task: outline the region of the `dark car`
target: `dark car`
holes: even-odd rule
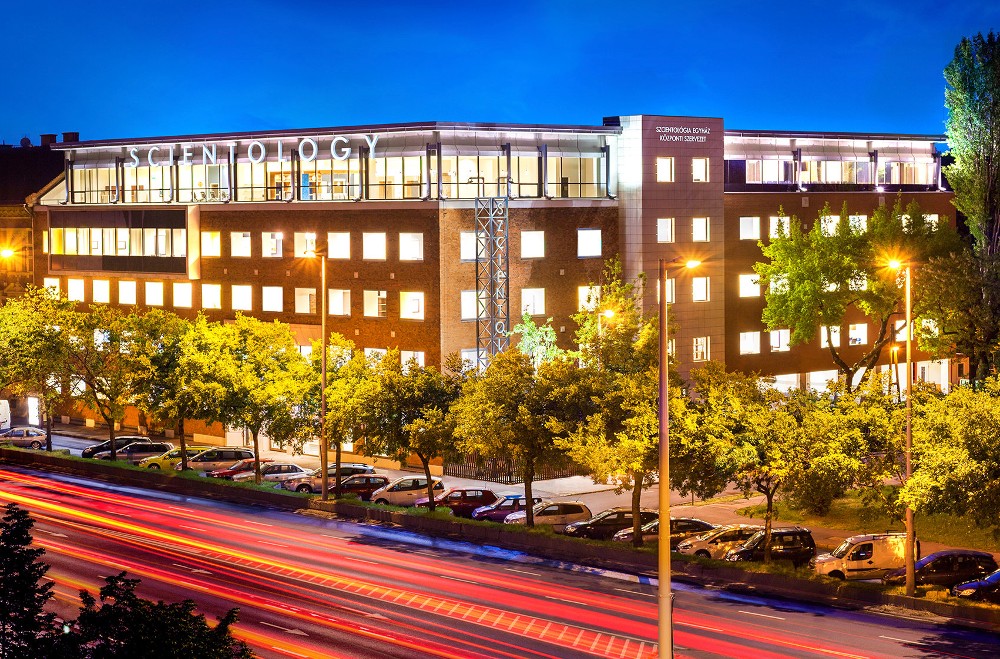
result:
[[[230,480],[237,474],[254,470],[256,462],[260,462],[262,467],[274,460],[268,458],[263,458],[258,461],[252,458],[245,458],[238,461],[227,467],[207,472],[208,477]]]
[[[992,555],[986,552],[966,550],[944,550],[927,555],[917,561],[915,567],[915,584],[934,585],[950,587],[960,583],[979,579],[997,570],[998,566]],[[905,583],[905,568],[899,568],[889,572],[882,577],[884,583],[897,585]]]
[[[322,470],[318,467],[309,473],[282,482],[281,487],[286,490],[304,493],[320,493],[322,489]],[[342,481],[351,475],[366,474],[374,472],[374,466],[358,463],[341,464],[341,475]],[[328,493],[334,491],[336,476],[336,465],[327,465],[327,483]]]
[[[494,502],[488,505],[479,507],[472,511],[471,515],[472,519],[491,521],[499,523],[503,523],[504,519],[511,513],[520,511],[525,509],[526,505],[526,497],[522,494],[508,494],[503,495]],[[540,503],[541,497],[532,497],[532,505]]]
[[[364,501],[370,501],[372,493],[388,484],[390,479],[386,476],[378,474],[357,474],[342,480],[341,485],[341,490],[342,494],[352,494],[357,496]],[[331,481],[329,485],[331,493],[335,484]]]
[[[450,508],[455,516],[464,517],[471,517],[472,512],[478,508],[497,501],[498,497],[493,491],[479,488],[451,488],[435,496],[435,506]],[[428,506],[429,501],[426,496],[415,501],[416,506]]]
[[[115,451],[119,450],[132,443],[144,442],[148,443],[152,441],[149,437],[129,435],[115,437]],[[84,448],[81,453],[82,458],[91,458],[96,454],[111,451],[111,440],[106,440],[104,442]]]
[[[1000,570],[998,570],[980,579],[960,583],[952,587],[951,592],[953,596],[978,601],[991,602],[989,603],[1000,604]]]
[[[120,461],[124,461],[137,466],[141,461],[149,457],[157,456],[173,449],[174,445],[169,442],[133,442],[117,450],[115,454],[114,458]],[[112,460],[112,453],[109,451],[98,453],[94,453],[91,457],[95,459],[108,460]]]
[[[673,550],[681,541],[714,529],[715,525],[696,518],[672,518],[671,522],[670,545]],[[655,520],[646,524],[641,527],[644,543],[658,541],[659,521]],[[629,527],[621,530],[613,536],[613,540],[623,542],[631,542],[633,537],[633,529]]]
[[[599,513],[588,520],[575,522],[567,525],[564,530],[564,534],[568,536],[603,540],[610,539],[619,531],[633,526],[633,510],[628,507],[616,507]],[[640,520],[643,525],[658,519],[658,511],[649,509],[640,509]]]
[[[801,527],[771,529],[771,559],[775,561],[787,560],[792,562],[794,566],[806,565],[813,559],[816,549],[815,543],[809,530]],[[724,558],[728,561],[762,561],[764,557],[764,531],[760,530],[741,545],[730,550]]]
[[[0,443],[9,443],[13,446],[23,448],[40,449],[45,443],[46,437],[46,433],[42,430],[32,427],[15,427],[3,431],[0,435]]]

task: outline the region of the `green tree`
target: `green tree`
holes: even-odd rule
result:
[[[4,515],[0,524],[0,659],[19,659],[45,656],[53,631],[53,614],[44,612],[45,605],[52,597],[53,582],[39,583],[49,569],[47,565],[39,561],[45,550],[31,547],[33,521],[27,511],[10,502],[4,508]]]
[[[551,324],[553,319],[549,317],[543,325],[537,325],[530,314],[524,313],[521,322],[512,328],[510,335],[518,337],[517,347],[521,352],[530,356],[536,368],[544,361],[550,361],[566,352],[557,346],[557,335]]]

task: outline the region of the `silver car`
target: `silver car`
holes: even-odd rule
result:
[[[589,520],[592,516],[591,512],[585,504],[579,501],[557,501],[555,502],[543,502],[535,505],[533,509],[533,521],[536,526],[551,526],[554,532],[560,532],[565,529],[566,525],[579,521]],[[527,524],[527,511],[523,510],[509,514],[504,520],[504,524]]]
[[[677,545],[676,549],[679,553],[701,557],[722,560],[728,551],[742,544],[757,532],[763,529],[763,526],[736,524],[732,525],[721,526],[701,535],[684,540]]]
[[[10,443],[13,447],[39,449],[45,444],[46,438],[46,433],[42,430],[32,427],[14,427],[0,433],[0,444]]]
[[[274,462],[261,465],[260,471],[262,481],[267,482],[277,482],[279,483],[288,479],[299,478],[310,474],[310,471],[294,463],[287,463]],[[230,480],[237,481],[252,481],[255,477],[255,470],[249,470],[232,475]]]

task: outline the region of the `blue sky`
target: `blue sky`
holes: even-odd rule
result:
[[[25,135],[37,144],[39,134],[80,131],[81,140],[420,121],[600,124],[603,116],[642,113],[724,117],[726,128],[943,133],[943,70],[961,37],[1000,28],[1000,2],[858,1],[828,2],[592,2],[588,0],[537,2],[324,2],[319,0],[175,1],[94,4],[58,1],[46,3],[6,3],[2,41],[7,57],[7,93],[0,107],[0,140],[15,144]]]

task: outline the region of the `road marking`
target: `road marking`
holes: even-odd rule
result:
[[[479,583],[474,581],[458,578],[452,577],[444,575],[439,575],[439,578],[447,579],[476,585]]]
[[[264,523],[258,522],[251,520],[244,519],[243,522],[252,524],[261,525],[259,526],[273,527],[273,525],[271,524]]]
[[[301,654],[287,649],[276,646],[270,646],[275,650],[282,653],[287,654],[293,655],[299,657],[303,657],[304,659],[308,659],[308,655]]]
[[[927,643],[911,640],[902,639],[893,637],[885,636],[880,635],[879,638],[900,642],[905,644],[918,645],[927,645]]]
[[[740,610],[737,611],[740,613],[756,616],[779,620],[785,620],[785,618],[783,617],[774,616],[760,613]]]
[[[585,603],[551,596],[546,596],[547,599],[555,600],[575,604],[581,606],[589,606]]]
[[[287,628],[274,624],[264,621],[260,621],[260,624],[266,625],[283,631],[291,634],[303,636],[309,636],[307,633],[299,629]]]
[[[379,563],[375,561],[371,561],[369,560],[352,557],[346,557],[345,555],[344,559],[360,562],[366,563],[374,565],[379,565]]]
[[[174,566],[187,570],[191,572],[200,574],[211,575],[212,573],[210,571],[198,568],[194,568],[177,563],[173,563]]]
[[[676,622],[675,625],[680,626],[685,626],[703,630],[717,632],[721,633],[725,630],[717,628],[685,622]]]
[[[518,573],[541,577],[542,575],[538,573],[511,568],[504,568],[505,570]]]
[[[628,589],[622,589],[617,587],[613,589],[615,590],[625,592],[635,595],[639,595],[649,597],[656,597],[655,594],[646,593],[635,591]]]
[[[45,529],[39,528],[34,529],[52,536],[65,538],[68,537],[67,535],[59,532],[50,531]]]
[[[265,541],[258,541],[258,543],[277,547],[284,548],[288,548],[288,546],[283,544],[274,543]]]
[[[204,529],[196,527],[184,525],[178,525],[179,528],[183,528],[200,532],[204,532]]]

